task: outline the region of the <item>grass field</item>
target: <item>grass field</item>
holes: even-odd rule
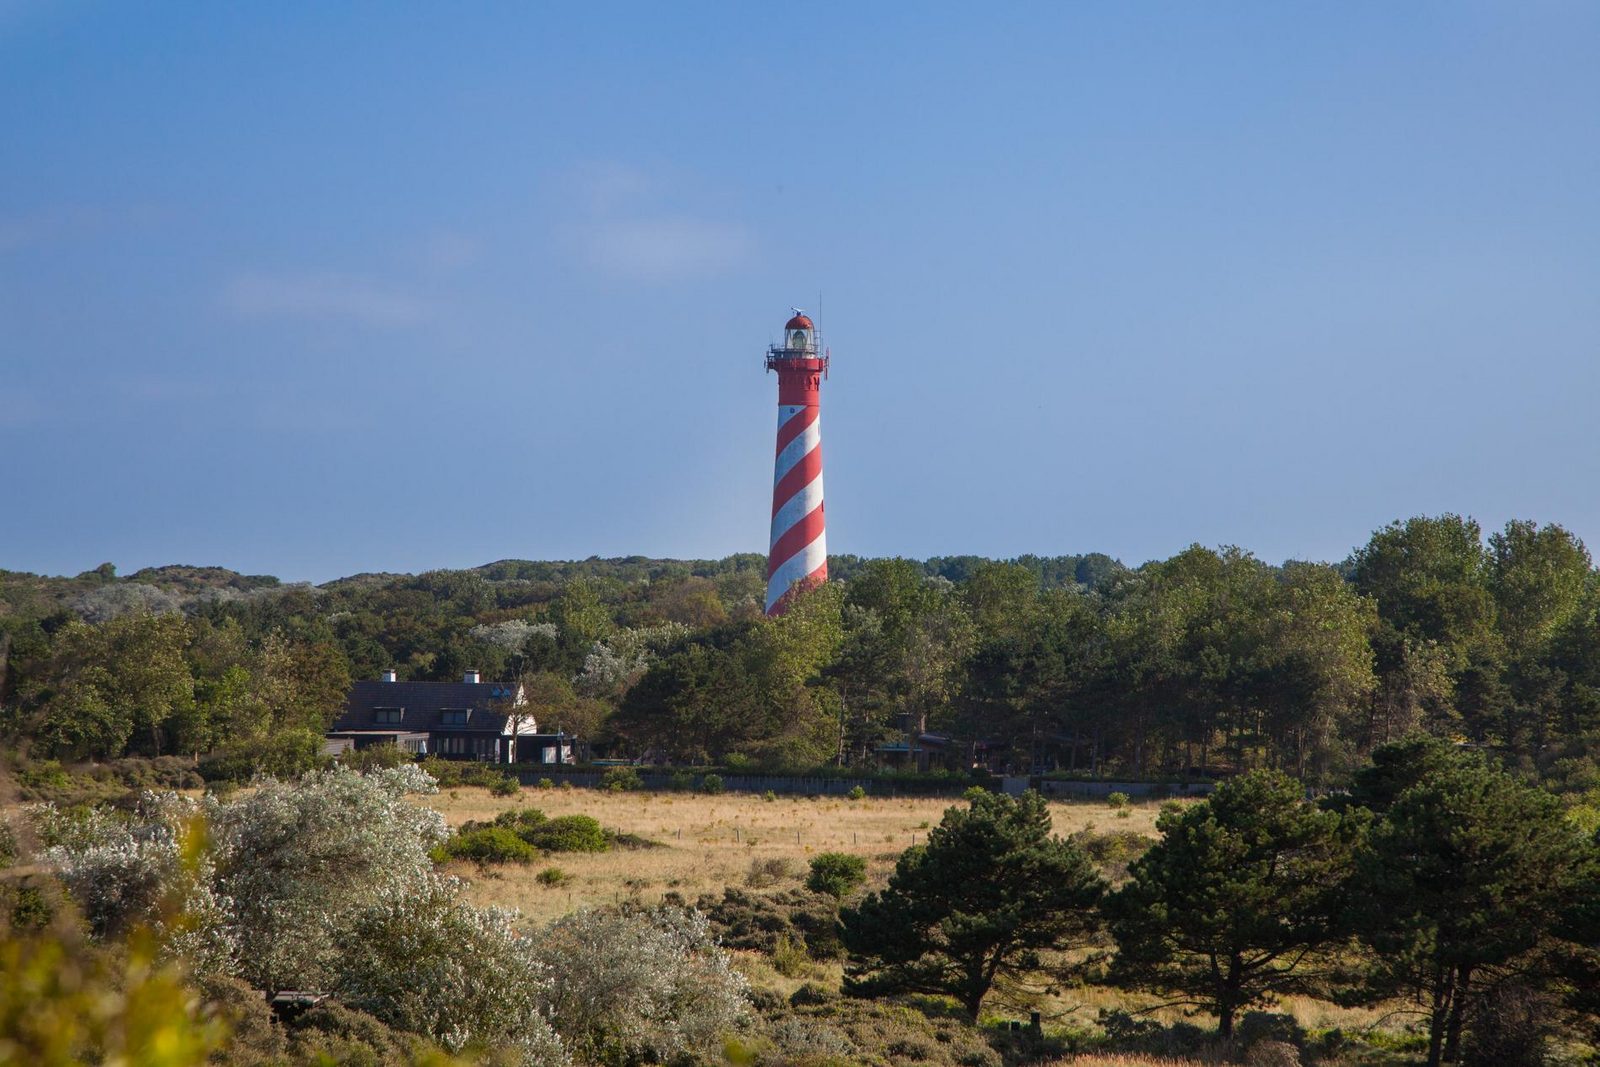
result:
[[[520,807],[537,807],[550,816],[587,813],[612,830],[657,841],[662,848],[549,855],[532,864],[481,868],[468,863],[452,864],[451,872],[467,880],[473,902],[517,908],[531,924],[548,921],[577,908],[634,899],[647,904],[674,890],[692,902],[702,893],[720,894],[725,885],[743,886],[753,861],[788,860],[797,885],[811,856],[824,851],[848,851],[867,857],[869,886],[882,886],[902,849],[923,840],[948,807],[962,802],[952,798],[784,798],[768,801],[757,795],[626,792],[526,789],[517,797],[493,797],[485,789],[464,787],[421,798],[455,826]],[[1153,838],[1161,802],[1134,803],[1122,816],[1102,801],[1056,801],[1050,807],[1055,832],[1130,830]],[[1077,1025],[1092,1023],[1099,1009],[1140,1010],[1151,1001],[1110,987],[1087,986],[1060,991],[1037,1005],[1052,1019]],[[1383,1013],[1370,1009],[1347,1009],[1310,998],[1290,997],[1276,1006],[1308,1029],[1369,1027]],[[837,987],[839,964],[817,964],[812,974],[783,977],[759,953],[739,953],[741,966],[757,983],[787,996],[806,979]],[[1180,1061],[1108,1056],[1105,1067],[1184,1067]],[[554,866],[571,876],[562,886],[547,886],[538,880],[539,871]],[[1178,1010],[1162,1010],[1154,1017],[1170,1023],[1183,1017]]]
[[[547,920],[583,906],[636,898],[649,903],[674,890],[692,900],[702,893],[720,893],[725,885],[742,885],[754,860],[785,859],[801,874],[812,855],[832,850],[860,854],[868,859],[870,885],[883,882],[903,848],[922,841],[946,808],[961,801],[950,798],[899,798],[787,797],[769,801],[752,794],[703,795],[688,793],[609,792],[597,790],[524,790],[518,797],[493,797],[485,789],[462,787],[420,799],[443,813],[452,826],[471,820],[485,820],[514,807],[537,807],[550,816],[587,813],[612,830],[638,835],[661,844],[660,848],[549,856],[532,865],[481,870],[469,864],[456,864],[452,872],[470,881],[473,900],[516,908],[535,921]],[[1054,830],[1063,835],[1087,828],[1129,830],[1152,836],[1159,803],[1134,804],[1122,818],[1103,802],[1052,802]],[[536,880],[540,869],[556,865],[572,877],[554,888]]]

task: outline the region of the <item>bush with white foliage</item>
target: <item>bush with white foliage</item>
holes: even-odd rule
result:
[[[697,911],[663,907],[654,910],[577,912],[555,922],[537,938],[536,952],[555,979],[547,991],[546,1011],[554,1026],[572,1048],[594,1062],[623,1063],[647,1060],[667,1062],[715,1047],[719,1036],[742,1025],[749,1013],[748,983],[733,967],[730,955],[718,946],[705,916]]]
[[[558,628],[552,623],[535,623],[519,619],[512,619],[496,623],[476,625],[469,630],[469,636],[475,640],[515,653],[523,650],[530,638],[537,635],[554,640],[558,635]]]
[[[370,907],[355,918],[334,982],[342,1000],[398,1028],[430,1036],[455,1053],[472,1044],[517,1050],[527,1065],[559,1064],[567,1061],[560,1039],[539,1011],[552,983],[549,970],[536,956],[529,941],[512,930],[513,914],[499,909],[478,909],[461,901],[459,880],[435,875],[421,892]]]
[[[659,656],[680,644],[692,631],[681,623],[668,622],[655,626],[619,630],[604,641],[595,642],[573,684],[578,692],[591,697],[617,697],[635,683]]]
[[[406,801],[408,790],[432,788],[432,779],[414,766],[394,768],[363,775],[341,767],[305,775],[298,783],[263,780],[252,794],[218,807],[213,817],[219,892],[230,901],[241,947],[242,977],[262,989],[325,988],[333,977],[341,947],[356,916],[366,908],[422,891],[434,871],[429,851],[449,836],[441,814]]]
[[[134,922],[151,925],[166,956],[184,957],[198,974],[229,974],[235,969],[238,945],[229,921],[229,901],[214,891],[215,867],[205,847],[204,805],[174,793],[145,792],[134,817],[124,819],[98,809],[67,814],[48,804],[35,807],[32,817],[47,847],[42,858],[56,867],[64,885],[78,903],[92,931],[99,936],[120,933]]]

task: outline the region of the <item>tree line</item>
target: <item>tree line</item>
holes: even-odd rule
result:
[[[0,694],[6,728],[40,754],[70,759],[236,750],[293,765],[337,712],[347,683],[394,667],[404,679],[452,679],[473,668],[496,680],[522,678],[542,724],[581,733],[610,755],[777,768],[876,764],[921,735],[937,735],[950,765],[1108,776],[1202,775],[1273,766],[1319,786],[1345,782],[1373,748],[1417,730],[1483,748],[1505,765],[1591,789],[1600,716],[1600,590],[1586,546],[1563,527],[1516,520],[1486,537],[1470,518],[1442,514],[1387,525],[1342,563],[1267,563],[1240,549],[1194,547],[1133,569],[1104,556],[830,560],[835,580],[802,596],[781,620],[760,615],[764,560],[750,554],[719,561],[588,560],[570,564],[504,561],[473,570],[351,577],[315,587],[203,568],[162,568],[119,579],[108,565],[67,580],[0,572]]]

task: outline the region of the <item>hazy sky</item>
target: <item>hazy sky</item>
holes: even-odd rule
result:
[[[870,555],[1110,553],[1134,564],[1198,543],[1243,545],[1265,558],[1339,559],[1390,519],[1453,509],[1494,527],[1515,516],[1562,523],[1600,546],[1600,3],[1132,4],[40,4],[0,2],[0,567],[61,573],[184,561],[301,578],[599,554],[713,557],[766,548],[777,384],[760,362],[794,303],[815,311],[834,358],[822,399],[831,549]]]

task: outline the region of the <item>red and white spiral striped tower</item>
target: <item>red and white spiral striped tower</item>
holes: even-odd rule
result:
[[[783,614],[797,585],[806,586],[826,581],[827,571],[820,421],[820,383],[827,375],[829,356],[821,347],[813,321],[798,308],[786,325],[783,343],[769,347],[764,366],[779,373],[779,407],[766,604],[767,615]]]

